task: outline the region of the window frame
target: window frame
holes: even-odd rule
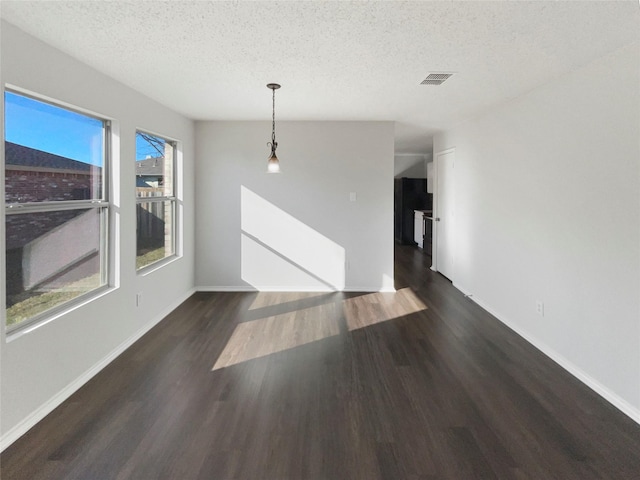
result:
[[[79,210],[96,210],[100,216],[99,245],[100,285],[71,299],[54,306],[16,324],[8,325],[6,298],[3,315],[3,327],[7,337],[35,328],[68,312],[102,295],[113,286],[114,274],[112,259],[115,239],[112,238],[113,224],[112,178],[113,167],[112,142],[113,142],[112,119],[66,103],[13,86],[5,85],[2,92],[3,111],[5,116],[4,122],[6,125],[6,93],[17,95],[58,108],[98,120],[102,123],[103,157],[100,198],[81,200],[61,200],[37,202],[19,202],[7,203],[3,197],[4,212],[3,223],[8,216]],[[7,279],[6,250],[5,244],[5,260],[2,274],[6,284]],[[6,129],[2,137],[3,152],[5,148]],[[3,154],[3,171],[6,176],[6,159]]]
[[[137,223],[137,209],[140,204],[149,203],[158,203],[169,202],[171,206],[171,216],[172,220],[171,231],[171,241],[172,253],[169,255],[138,268],[136,265],[136,274],[143,275],[162,267],[179,257],[179,245],[180,239],[178,226],[180,222],[179,215],[178,182],[180,176],[178,170],[178,152],[180,142],[176,139],[141,128],[136,128],[135,133],[136,139],[139,133],[149,135],[160,139],[172,146],[171,172],[172,178],[172,195],[167,195],[148,197],[138,197],[137,192],[135,190],[136,220]],[[136,253],[135,258],[138,258],[137,252],[138,232],[136,227]],[[137,146],[136,148],[136,157],[137,155]]]

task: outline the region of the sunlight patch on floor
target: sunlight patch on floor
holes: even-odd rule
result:
[[[337,320],[339,316],[335,310],[338,306],[331,303],[323,305],[297,310],[292,312],[251,321],[238,324],[220,356],[211,370],[215,370],[262,357],[340,334]]]
[[[348,329],[350,331],[366,327],[414,313],[428,309],[425,304],[416,296],[412,289],[407,287],[394,292],[379,292],[358,296],[344,300],[344,313]]]
[[[257,292],[253,301],[248,309],[250,311],[266,307],[270,307],[286,303],[329,295],[326,291],[320,291],[318,292]]]

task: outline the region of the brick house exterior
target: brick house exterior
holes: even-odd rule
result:
[[[101,197],[102,167],[97,166],[5,141],[5,204],[75,200],[81,200]],[[11,305],[12,295],[20,293],[25,289],[25,274],[29,263],[25,258],[25,250],[33,247],[39,239],[51,234],[64,225],[76,224],[81,220],[73,220],[86,214],[87,210],[70,210],[6,216],[7,304]],[[54,277],[62,275],[67,276],[75,269],[79,272],[76,264],[68,264],[65,268],[42,280],[52,284],[56,283]],[[82,261],[86,268],[87,262],[96,262],[98,254],[85,255]]]

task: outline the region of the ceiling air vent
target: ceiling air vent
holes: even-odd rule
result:
[[[421,83],[421,85],[440,85],[455,73],[430,73]]]

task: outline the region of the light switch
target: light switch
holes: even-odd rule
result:
[[[350,192],[349,196],[349,200],[352,202],[355,202],[357,199],[357,193],[355,192]]]

